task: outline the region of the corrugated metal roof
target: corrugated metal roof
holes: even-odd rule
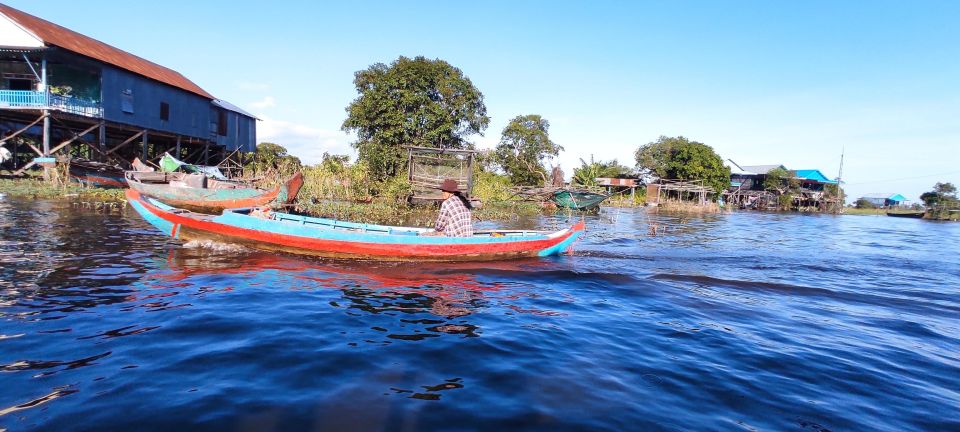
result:
[[[874,199],[882,199],[886,200],[888,199],[894,201],[906,201],[905,197],[898,193],[870,193],[862,196],[861,198]]]
[[[43,40],[45,44],[59,47],[103,62],[210,99],[214,97],[179,73],[84,35],[0,3],[0,12],[16,22],[24,28]]]
[[[773,165],[753,165],[755,166],[742,165],[743,170],[751,173],[760,174],[767,174],[771,170],[777,168],[786,168],[781,164],[777,164]]]
[[[230,103],[226,101],[219,99],[214,99],[212,103],[214,105],[225,109],[229,111],[235,112],[245,116],[260,120],[260,119],[253,115]]]
[[[823,183],[834,184],[838,183],[834,180],[832,180],[827,177],[820,171],[816,169],[805,169],[803,170],[796,170],[797,177],[809,180],[817,181]]]

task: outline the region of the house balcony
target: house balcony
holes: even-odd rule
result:
[[[14,90],[0,90],[0,109],[50,109],[88,117],[102,118],[103,112],[101,104],[97,102],[82,100],[67,96],[56,95],[49,92]]]

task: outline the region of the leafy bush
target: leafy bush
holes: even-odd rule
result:
[[[486,171],[480,171],[475,174],[473,190],[473,196],[486,203],[509,201],[514,194],[509,190],[512,185],[508,176],[500,175]]]
[[[874,203],[864,198],[859,198],[855,203],[855,207],[859,209],[874,209],[878,208]]]

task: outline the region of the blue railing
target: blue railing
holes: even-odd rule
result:
[[[0,90],[0,109],[5,108],[28,108],[41,109],[45,108],[57,110],[90,117],[102,117],[102,108],[100,104],[95,102],[57,95],[47,92],[12,90]]]
[[[46,92],[10,90],[0,90],[0,107],[28,108],[35,107],[45,107],[47,104],[47,96]]]

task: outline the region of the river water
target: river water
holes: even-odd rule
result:
[[[480,264],[388,264],[330,261],[264,253],[216,245],[180,244],[164,237],[129,209],[108,214],[62,202],[5,200],[0,205],[0,430],[351,430],[700,430],[847,431],[960,430],[960,224],[881,217],[739,213],[693,217],[658,215],[639,209],[608,209],[587,218],[588,231],[572,256]],[[571,223],[564,215],[504,224],[550,229]]]

